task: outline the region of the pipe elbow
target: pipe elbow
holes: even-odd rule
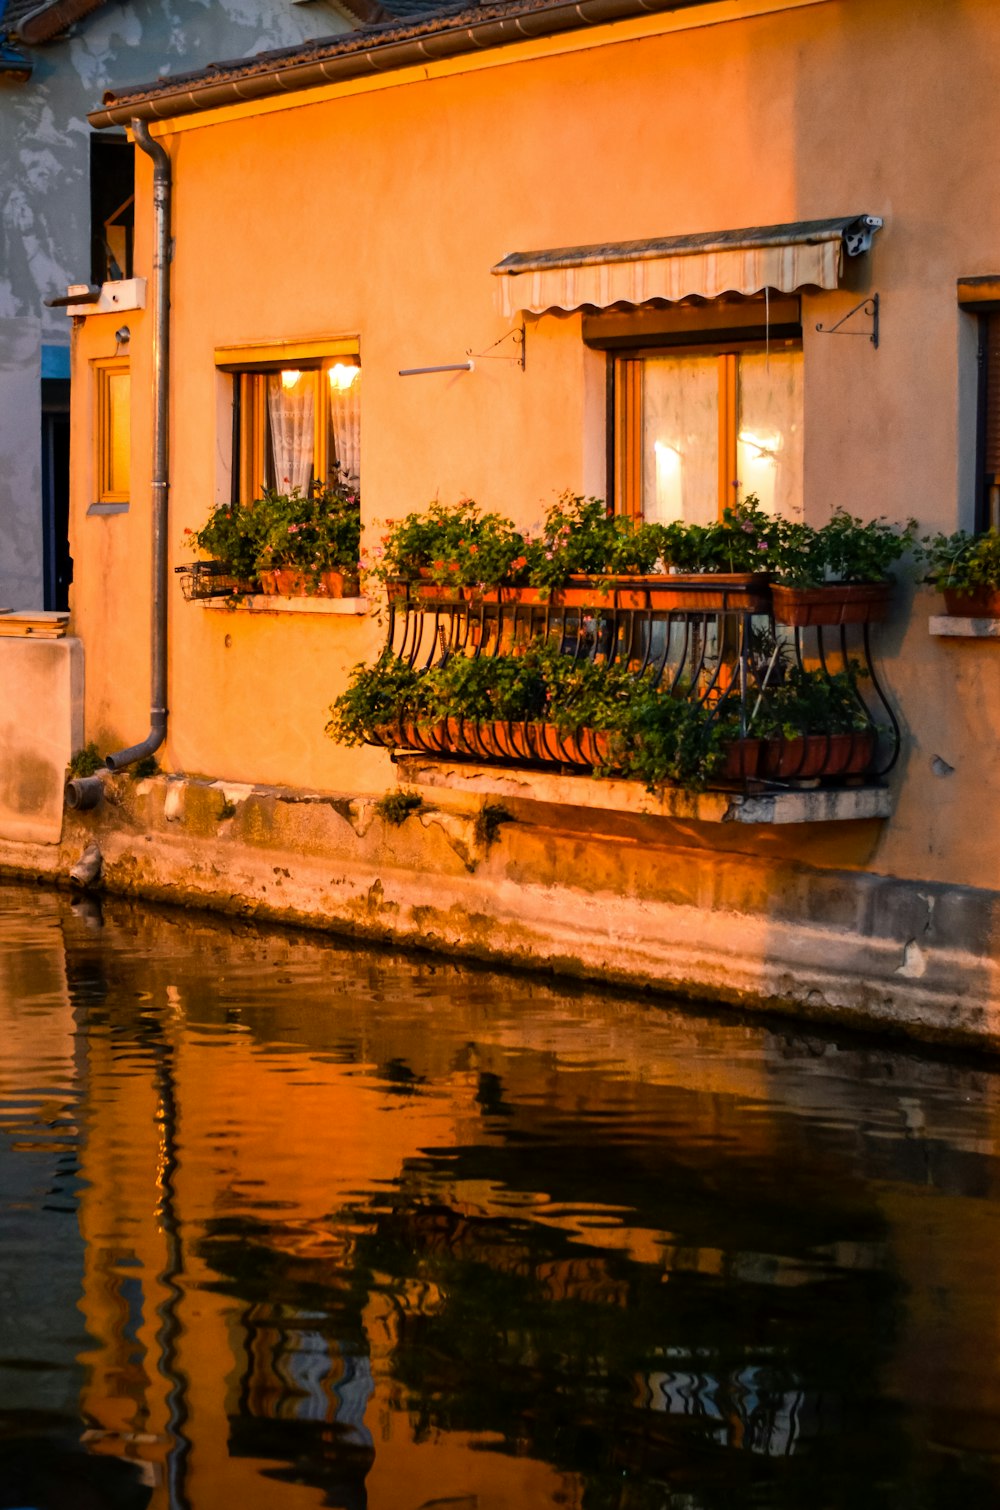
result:
[[[78,811],[84,811],[92,809],[99,805],[104,795],[103,778],[99,773],[92,776],[72,779],[65,785],[65,803],[68,808]]]

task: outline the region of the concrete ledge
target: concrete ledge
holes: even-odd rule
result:
[[[642,817],[615,820],[633,826],[628,834],[607,833],[606,823],[569,833],[556,809],[515,801],[496,826],[485,822],[481,798],[443,790],[401,818],[374,796],[272,789],[170,776],[135,781],[124,775],[107,780],[105,802],[92,812],[67,814],[61,844],[16,843],[0,837],[0,871],[63,880],[88,843],[98,842],[104,856],[103,885],[110,891],[293,924],[669,995],[1000,1051],[1000,893],[805,865],[772,852],[751,830],[746,852],[719,852],[683,832],[683,826]]]
[[[879,819],[891,816],[891,795],[888,788],[871,786],[836,789],[771,790],[753,794],[713,791],[690,793],[677,789],[653,795],[636,781],[594,778],[585,774],[565,776],[523,768],[499,767],[430,760],[425,756],[400,755],[396,761],[401,783],[417,788],[444,789],[498,798],[518,799],[551,805],[702,822],[777,825]]]
[[[370,600],[365,597],[356,597],[336,599],[311,596],[289,598],[273,595],[254,595],[233,601],[222,599],[199,599],[201,608],[229,613],[242,612],[280,614],[323,614],[337,616],[365,616],[370,610]]]
[[[943,615],[929,617],[929,635],[939,637],[971,638],[980,639],[1000,639],[1000,619],[992,618],[978,618]]]

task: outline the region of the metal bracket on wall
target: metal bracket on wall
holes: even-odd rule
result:
[[[816,325],[817,333],[861,336],[867,335],[876,350],[879,344],[880,297],[877,292],[856,305],[831,327],[825,327],[821,322]],[[841,330],[841,326],[861,311],[872,319],[871,331],[855,330]]]
[[[475,354],[469,349],[466,356],[494,360],[500,360],[517,363],[523,372],[525,368],[526,346],[526,333],[524,324],[507,332],[483,351]],[[496,352],[495,348],[510,340],[518,349],[516,355],[510,355],[505,352]]]

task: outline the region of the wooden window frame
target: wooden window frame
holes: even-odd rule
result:
[[[280,371],[293,370],[317,374],[317,401],[314,407],[313,477],[325,478],[328,471],[328,410],[322,376],[339,363],[361,366],[359,340],[340,337],[301,341],[280,341],[215,348],[216,369],[233,377],[233,398],[231,503],[245,503],[261,496],[266,484],[271,449],[270,430],[267,419],[266,378]]]
[[[113,468],[111,379],[123,375],[129,377],[129,424],[131,417],[130,363],[127,357],[103,360],[94,364],[95,403],[94,459],[96,487],[95,502],[104,505],[126,505],[130,502],[131,480],[131,455],[129,459],[129,486],[123,491],[112,487],[112,474]]]
[[[715,356],[718,362],[718,518],[734,501],[733,481],[738,471],[739,359],[745,353],[794,349],[803,350],[800,328],[777,327],[765,335],[755,330],[738,340],[720,339],[705,331],[708,338],[695,342],[690,339],[660,341],[631,349],[608,349],[608,410],[610,443],[608,449],[608,495],[613,499],[615,513],[642,520],[642,400],[643,362],[662,355]]]

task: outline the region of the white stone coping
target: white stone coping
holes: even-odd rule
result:
[[[929,632],[931,636],[965,638],[1000,639],[1000,618],[981,618],[947,615],[939,615],[929,617]]]
[[[396,756],[400,783],[420,787],[449,789],[488,797],[518,799],[547,804],[702,822],[770,825],[884,819],[892,815],[890,789],[874,785],[838,788],[763,790],[753,793],[713,791],[694,793],[668,788],[661,794],[651,794],[637,781],[595,778],[585,774],[569,776],[520,768],[486,766],[435,760],[417,754]]]
[[[367,597],[333,598],[321,598],[316,596],[286,597],[275,595],[254,595],[233,601],[225,598],[210,598],[197,600],[203,608],[227,613],[242,612],[278,614],[319,614],[339,616],[365,616],[370,610],[370,601]]]

